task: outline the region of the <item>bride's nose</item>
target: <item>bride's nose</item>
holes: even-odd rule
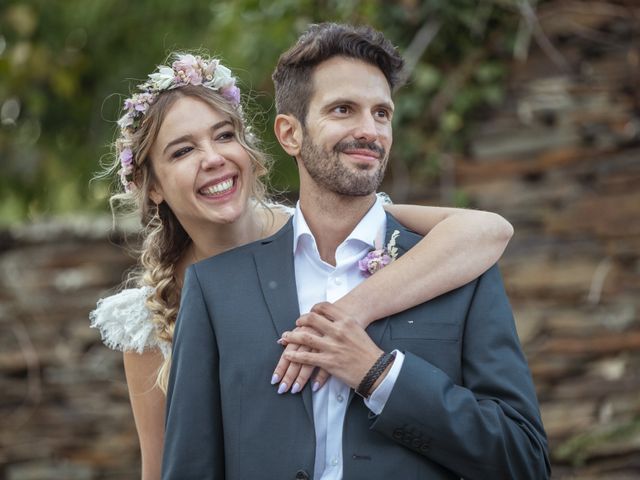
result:
[[[213,148],[208,148],[204,153],[201,163],[202,168],[206,170],[219,168],[219,167],[223,166],[226,160],[224,156],[223,156]]]

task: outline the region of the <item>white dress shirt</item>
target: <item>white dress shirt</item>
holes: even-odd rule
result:
[[[357,264],[374,246],[376,237],[383,242],[386,223],[386,216],[380,200],[376,199],[375,203],[347,238],[337,247],[335,255],[336,267],[323,261],[320,257],[315,239],[305,220],[298,203],[293,218],[294,236],[293,248],[295,271],[300,313],[308,313],[315,304],[323,301],[334,302],[343,296],[365,279]],[[319,480],[341,480],[343,473],[342,438],[344,421],[350,390],[348,386],[333,376],[319,391],[313,393],[313,411],[316,440],[315,471],[314,479]],[[395,360],[388,374],[364,404],[375,414],[380,414],[393,388],[403,362],[404,357],[401,352],[395,351]],[[361,401],[357,398],[353,401]]]

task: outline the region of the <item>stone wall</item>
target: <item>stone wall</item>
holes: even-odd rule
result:
[[[123,375],[121,355],[107,349],[101,344],[98,333],[88,327],[88,312],[94,307],[97,299],[122,280],[124,271],[131,265],[131,259],[122,252],[120,235],[109,239],[110,218],[51,222],[3,232],[0,241],[0,390],[0,480],[70,480],[111,478],[126,479],[139,478],[139,457],[136,434]]]

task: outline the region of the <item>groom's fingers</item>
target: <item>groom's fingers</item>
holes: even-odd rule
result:
[[[286,340],[289,344],[297,344],[301,346],[305,346],[312,350],[316,348],[316,350],[322,346],[322,337],[313,334],[306,331],[295,330],[291,332],[284,332],[282,338]],[[285,350],[285,354],[290,353]]]
[[[321,360],[322,354],[316,351],[299,351],[284,352],[284,356],[292,362],[299,363],[306,365],[313,366],[317,366]]]
[[[303,315],[295,322],[298,327],[308,327],[312,328],[321,334],[326,335],[332,331],[333,322],[329,319],[323,315],[316,313],[311,312],[307,314]],[[288,342],[292,340],[287,339]]]
[[[316,304],[311,308],[311,312],[321,315],[333,322],[345,319],[347,316],[346,312],[334,304],[327,302],[321,302]]]

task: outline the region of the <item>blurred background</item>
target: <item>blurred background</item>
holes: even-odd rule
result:
[[[276,163],[271,183],[290,200],[296,199],[297,175],[291,160],[282,155],[272,135],[273,93],[270,75],[278,57],[310,23],[328,20],[370,24],[383,31],[406,55],[410,73],[408,85],[397,94],[392,158],[383,189],[397,202],[470,207],[496,211],[511,221],[517,232],[500,263],[538,391],[551,449],[555,479],[636,479],[640,469],[640,8],[638,0],[596,1],[536,0],[257,0],[177,2],[173,0],[1,0],[0,13],[0,480],[139,478],[139,451],[119,354],[106,349],[88,325],[88,314],[98,299],[115,290],[133,261],[124,248],[126,234],[135,232],[135,224],[113,228],[107,205],[109,181],[89,181],[109,154],[119,108],[131,89],[172,51],[201,49],[220,57],[240,77],[242,90],[252,94],[251,115]]]

